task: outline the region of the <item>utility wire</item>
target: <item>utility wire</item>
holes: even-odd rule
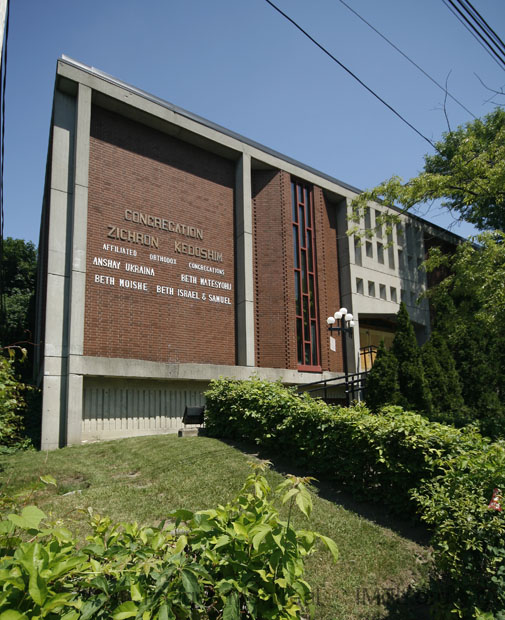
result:
[[[455,4],[453,0],[449,0],[450,3],[458,12],[469,25],[472,30],[476,33],[479,38],[493,55],[498,59],[501,64],[504,64],[505,58],[505,52],[503,51],[494,49],[496,46],[489,41],[489,36],[485,29],[483,34],[482,27],[478,24],[473,16],[462,3],[458,2],[458,3],[467,14],[466,17],[459,8]]]
[[[462,12],[451,0],[442,0],[446,6],[470,33],[497,64],[501,69],[505,69],[505,62],[496,52],[485,38]]]
[[[343,0],[339,0],[340,2],[385,41],[392,47],[434,84],[445,93],[471,116],[475,119],[475,115],[467,108],[443,86],[438,82],[421,67],[406,54],[384,35]]]
[[[505,44],[503,41],[469,0],[461,1],[463,0],[457,0],[460,6],[464,6],[468,13],[471,13],[480,26],[487,34],[487,35],[502,52],[505,52]],[[465,6],[466,4],[468,8]]]
[[[319,43],[306,31],[301,26],[285,13],[270,0],[265,0],[267,3],[291,23],[322,51],[334,61],[371,94],[376,98],[417,134],[434,148],[436,148],[433,142],[423,134],[413,125],[380,96],[368,86],[355,74]]]

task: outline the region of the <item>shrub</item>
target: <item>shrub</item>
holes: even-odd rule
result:
[[[420,351],[412,324],[405,304],[401,302],[397,317],[397,326],[391,350],[398,363],[398,377],[400,393],[399,404],[406,408],[421,412],[429,412],[431,408],[431,396],[423,369]]]
[[[459,427],[471,423],[471,415],[465,405],[462,395],[462,388],[452,354],[448,347],[446,340],[440,332],[434,331],[428,341],[422,348],[422,359],[425,376],[432,396],[432,411],[428,417],[433,420],[448,424],[452,423]]]
[[[23,396],[26,386],[17,380],[15,376],[13,362],[13,357],[5,358],[0,355],[0,451],[4,452],[30,447],[30,442],[23,435],[24,424],[22,414],[26,406]]]
[[[110,519],[90,512],[90,522],[93,532],[84,548],[77,550],[72,534],[60,524],[48,524],[46,515],[35,506],[25,507],[21,512],[8,514],[0,524],[0,617],[6,620],[24,620],[38,618],[73,620],[104,619],[180,620],[193,618],[231,620],[262,618],[296,620],[311,603],[311,588],[303,579],[303,558],[314,552],[317,540],[322,541],[336,560],[337,548],[331,539],[308,530],[295,530],[289,521],[295,503],[306,516],[310,516],[312,502],[302,478],[289,477],[276,489],[283,503],[289,502],[288,522],[283,521],[270,500],[271,491],[263,472],[264,466],[257,465],[236,499],[225,506],[196,512],[180,510],[168,516],[171,520],[156,527],[112,523]]]
[[[400,397],[398,377],[398,363],[395,356],[385,348],[384,341],[381,341],[373,366],[366,379],[366,402],[372,411],[376,411],[381,407],[387,404],[397,404]]]
[[[244,381],[222,379],[211,383],[206,394],[206,424],[209,434],[220,437],[252,440],[265,449],[274,449],[276,454],[283,455],[308,468],[311,473],[328,475],[358,493],[366,493],[375,501],[386,500],[391,507],[403,512],[408,509],[410,489],[417,488],[423,479],[439,473],[438,457],[455,454],[484,441],[473,429],[460,430],[431,422],[417,414],[405,412],[398,406],[383,407],[380,416],[372,415],[366,407],[360,404],[351,408],[332,407],[307,395],[297,396],[292,388],[283,388],[281,384],[255,379]]]
[[[334,408],[310,399],[307,395],[299,397],[279,384],[254,379],[244,382],[225,380],[212,382],[207,393],[206,421],[209,432],[214,435],[254,440],[258,444],[288,457],[311,472],[324,474],[363,497],[383,502],[394,510],[415,513],[432,528],[436,565],[449,580],[452,599],[440,605],[441,617],[448,617],[453,611],[463,618],[478,617],[488,620],[496,613],[499,620],[505,617],[505,570],[504,566],[505,528],[503,513],[487,508],[494,487],[505,489],[505,443],[492,443],[471,427],[460,429],[429,421],[425,417],[404,411],[398,406],[384,407],[377,416],[361,405],[350,408]]]

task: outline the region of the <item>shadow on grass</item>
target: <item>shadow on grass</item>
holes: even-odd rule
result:
[[[447,585],[443,582],[432,578],[427,586],[421,589],[410,589],[403,593],[390,592],[385,590],[379,594],[381,597],[381,603],[386,611],[386,615],[382,619],[387,620],[431,620],[436,609],[443,608],[447,614],[447,609],[451,602],[450,592]],[[361,593],[364,599],[369,593]]]
[[[382,527],[386,527],[403,537],[425,547],[430,545],[430,534],[428,529],[407,514],[405,519],[389,510],[386,505],[370,501],[358,499],[349,492],[339,487],[338,483],[301,468],[286,458],[277,456],[267,451],[258,449],[256,445],[251,443],[220,439],[225,443],[245,453],[258,458],[271,461],[273,470],[284,475],[289,474],[300,476],[313,476],[317,479],[311,483],[318,496],[341,506],[345,509],[358,515]]]

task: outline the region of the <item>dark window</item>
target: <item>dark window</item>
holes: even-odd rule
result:
[[[312,187],[292,180],[293,247],[294,253],[295,302],[297,337],[297,349],[298,365],[301,370],[320,370],[319,333],[318,306],[317,296],[315,246],[314,239]]]

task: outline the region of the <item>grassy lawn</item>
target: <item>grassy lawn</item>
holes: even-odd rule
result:
[[[167,512],[180,508],[194,510],[208,508],[228,501],[237,493],[250,470],[247,463],[251,456],[216,439],[201,437],[178,438],[172,435],[135,438],[68,448],[48,453],[26,453],[0,458],[2,490],[10,493],[29,488],[42,475],[51,474],[58,482],[58,488],[48,487],[36,492],[32,499],[46,512],[65,519],[69,527],[83,539],[87,531],[86,514],[78,509],[92,508],[98,512],[118,520],[154,523],[164,518]],[[393,617],[414,618],[422,617],[416,605],[389,605],[377,604],[374,595],[380,592],[384,600],[426,583],[431,566],[428,549],[386,527],[382,527],[358,514],[320,496],[314,495],[314,509],[309,525],[303,515],[297,516],[296,525],[304,528],[308,527],[333,538],[339,547],[340,561],[334,565],[329,554],[323,548],[308,560],[306,578],[313,588],[316,600],[318,620],[349,620]],[[282,474],[271,470],[268,475],[270,484],[275,487],[282,479]]]

